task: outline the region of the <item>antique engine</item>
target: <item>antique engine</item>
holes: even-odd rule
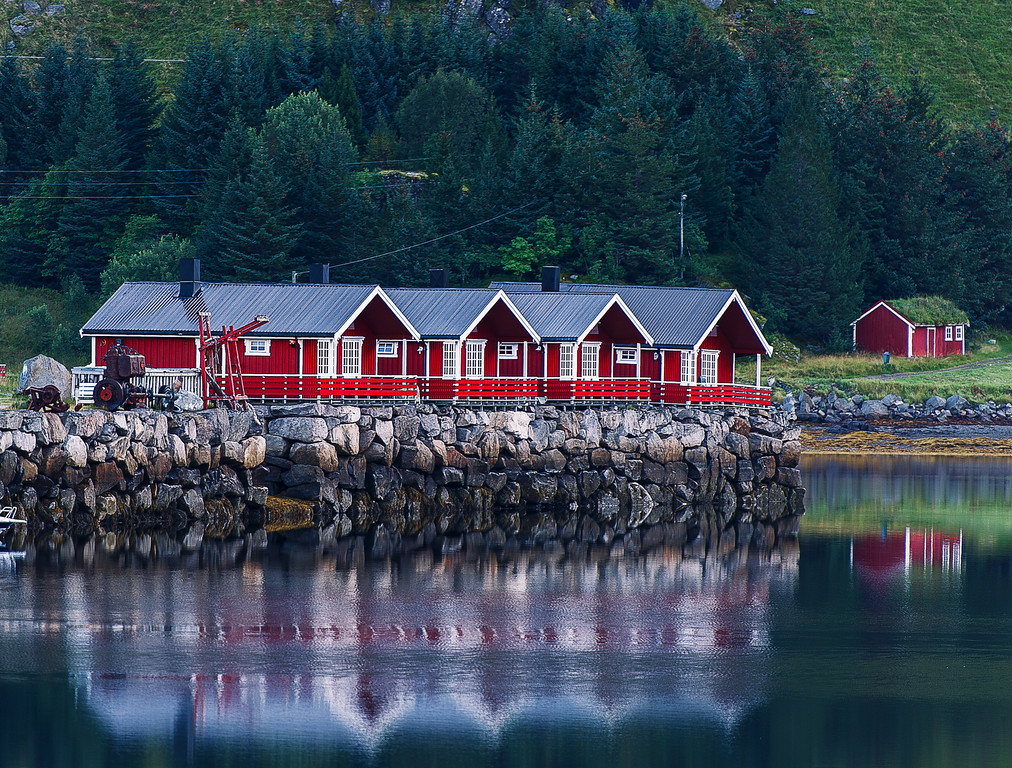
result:
[[[106,365],[104,376],[96,384],[94,390],[94,400],[97,405],[111,411],[121,408],[142,407],[146,405],[148,394],[144,388],[130,381],[142,377],[146,369],[144,356],[117,340],[117,344],[109,348],[103,359]]]

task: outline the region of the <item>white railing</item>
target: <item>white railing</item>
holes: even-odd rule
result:
[[[178,378],[182,379],[182,389],[202,397],[200,376],[198,369],[157,369],[149,368],[141,379],[131,382],[157,394],[162,387],[169,386]],[[93,404],[94,400],[93,396],[94,386],[105,374],[105,367],[80,366],[72,369],[73,383],[73,397],[78,404]]]

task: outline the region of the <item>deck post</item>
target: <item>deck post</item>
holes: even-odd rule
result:
[[[761,354],[756,354],[756,364],[755,381],[755,385],[757,388],[760,387],[761,377]]]

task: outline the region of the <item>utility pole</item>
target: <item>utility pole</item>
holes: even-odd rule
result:
[[[680,253],[679,257],[680,279],[684,281],[684,207],[687,197],[686,193],[682,193],[680,199]]]

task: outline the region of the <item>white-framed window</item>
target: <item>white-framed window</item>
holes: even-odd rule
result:
[[[955,328],[955,341],[963,341],[964,337],[964,327],[961,325],[957,325]]]
[[[333,376],[332,358],[333,342],[329,339],[321,339],[317,341],[317,376]]]
[[[341,347],[342,349],[342,375],[348,377],[356,377],[361,376],[361,357],[363,339],[360,337],[346,337],[342,339]]]
[[[680,381],[684,384],[692,384],[696,383],[696,353],[693,351],[682,351],[680,365]]]
[[[390,340],[382,340],[376,342],[376,353],[377,357],[386,358],[393,358],[398,357],[398,348],[399,342]]]
[[[636,364],[637,360],[636,349],[628,348],[615,348],[615,364],[632,365]]]
[[[454,341],[444,341],[442,349],[443,353],[442,376],[447,379],[455,379],[458,375],[458,365],[459,361],[458,350],[458,342]]]
[[[953,326],[945,326],[945,341],[953,341]]]
[[[581,347],[581,378],[584,380],[595,380],[599,378],[600,372],[599,358],[600,356],[600,343],[584,343]]]
[[[246,356],[270,356],[270,339],[248,338],[244,339],[245,349]]]
[[[484,353],[486,341],[482,340],[467,340],[465,344],[465,378],[482,378],[484,375]]]
[[[500,342],[498,345],[498,356],[500,360],[505,359],[518,359],[518,351],[519,345],[515,343]]]
[[[571,379],[575,378],[575,344],[560,344],[559,355],[559,373],[560,379]]]
[[[700,383],[707,384],[717,384],[717,363],[719,352],[712,350],[702,350],[700,353]]]

